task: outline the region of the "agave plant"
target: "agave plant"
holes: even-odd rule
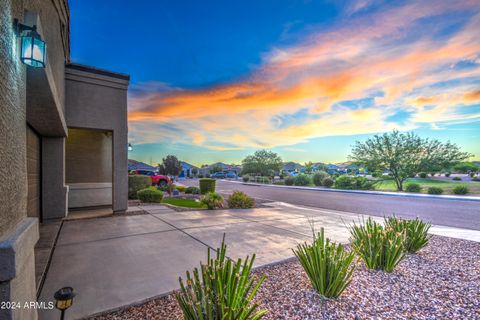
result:
[[[327,298],[338,298],[350,282],[354,269],[352,262],[354,258],[354,252],[346,252],[342,244],[335,244],[325,237],[323,227],[321,231],[316,234],[313,230],[313,240],[312,244],[299,244],[296,249],[292,249],[309,278],[314,289],[321,295]]]
[[[405,250],[409,253],[415,253],[427,245],[432,235],[427,235],[432,223],[427,223],[417,218],[413,220],[407,220],[398,218],[394,216],[393,217],[385,218],[385,225],[399,232],[406,232],[405,246]]]
[[[391,227],[387,226],[385,228],[379,223],[375,222],[372,218],[368,218],[364,223],[357,225],[355,222],[350,228],[351,237],[350,241],[354,250],[365,263],[369,269],[383,270],[391,273],[394,269],[406,256],[405,247],[406,231],[398,231]]]
[[[200,269],[196,268],[193,271],[193,277],[187,270],[186,275],[186,284],[180,277],[180,291],[175,293],[176,298],[186,320],[259,320],[268,312],[264,309],[258,309],[258,304],[251,303],[258,290],[264,280],[264,275],[256,283],[251,276],[251,270],[255,257],[255,253],[250,260],[248,256],[242,264],[241,258],[234,262],[226,256],[225,234],[220,247],[217,249],[216,258],[212,258],[210,248],[208,250],[207,264],[201,264]]]

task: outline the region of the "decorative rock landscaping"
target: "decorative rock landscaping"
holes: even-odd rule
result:
[[[262,319],[439,319],[480,319],[480,243],[437,236],[433,236],[428,245],[417,254],[407,256],[392,273],[368,270],[363,263],[359,262],[350,284],[337,300],[323,300],[312,288],[310,282],[299,263],[293,259],[274,265],[256,269],[254,273],[255,278],[265,273],[266,278],[255,299],[261,308],[267,308],[268,314]],[[122,310],[91,318],[101,320],[146,319],[182,319],[182,315],[173,294],[136,306],[128,307]]]

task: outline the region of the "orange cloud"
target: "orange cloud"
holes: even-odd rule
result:
[[[480,99],[480,91],[472,91],[470,82],[456,84],[449,88],[441,87],[432,89],[432,85],[450,80],[475,79],[477,87],[480,80],[480,67],[464,70],[451,69],[458,61],[477,59],[480,55],[480,41],[478,35],[480,28],[480,2],[474,1],[448,2],[419,1],[398,7],[393,7],[362,17],[345,21],[337,28],[307,36],[305,40],[291,47],[275,48],[263,56],[263,65],[244,80],[200,90],[184,90],[176,88],[172,91],[146,94],[131,98],[129,118],[132,135],[139,141],[162,139],[170,134],[161,128],[163,124],[177,124],[179,129],[185,131],[189,142],[216,150],[229,150],[246,147],[268,147],[297,144],[316,137],[377,132],[394,128],[412,129],[424,123],[456,121],[463,117],[459,109]],[[465,12],[473,12],[458,31],[447,39],[438,40],[433,35],[442,23],[448,25],[448,21],[440,20],[437,25],[419,26],[421,19],[435,17],[447,12]],[[273,118],[284,115],[294,115],[302,110],[308,110],[309,119],[293,120],[279,127]],[[355,109],[339,106],[344,101],[361,99],[374,96],[374,101],[370,106]],[[408,123],[399,124],[388,120],[396,111],[411,107],[412,115]],[[430,38],[425,31],[422,37],[416,37],[417,28],[432,28]],[[148,128],[156,127],[155,134],[148,132]],[[478,115],[468,115],[468,119],[478,119]]]

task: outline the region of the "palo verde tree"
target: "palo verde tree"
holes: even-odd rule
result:
[[[394,130],[393,132],[380,135],[376,135],[364,142],[357,141],[353,147],[349,158],[358,164],[363,165],[372,172],[377,171],[389,171],[396,184],[398,191],[403,190],[403,184],[406,179],[421,171],[430,172],[439,168],[448,168],[457,163],[473,156],[472,154],[465,152],[461,152],[458,146],[449,142],[443,143],[437,140],[428,139],[424,139],[412,132],[404,133]]]
[[[280,171],[282,164],[282,160],[280,156],[276,153],[271,151],[265,150],[258,150],[252,155],[247,156],[242,162],[242,174],[259,174],[263,176],[268,176]]]
[[[162,174],[174,176],[178,176],[182,170],[183,168],[181,164],[181,163],[176,156],[172,155],[167,155],[167,157],[162,159],[162,163],[158,165],[159,169],[159,172]]]

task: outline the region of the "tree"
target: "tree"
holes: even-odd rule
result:
[[[271,151],[263,150],[258,150],[252,155],[247,156],[242,162],[242,174],[259,174],[265,176],[269,176],[274,174],[280,170],[282,166],[282,159],[278,154]]]
[[[311,174],[313,172],[313,168],[314,166],[313,162],[309,161],[311,162],[305,162],[304,166],[305,168],[305,170],[304,170],[306,174]]]
[[[209,170],[211,174],[213,174],[219,172],[223,172],[223,168],[222,166],[218,164],[215,164],[211,166]]]
[[[353,147],[351,153],[350,158],[360,165],[364,165],[369,171],[389,171],[399,191],[403,190],[403,184],[406,179],[415,174],[422,171],[431,172],[440,168],[447,168],[474,155],[466,152],[461,152],[458,146],[449,142],[443,143],[437,140],[425,139],[421,138],[413,132],[404,133],[394,130],[393,132],[380,135],[376,135],[364,142],[357,141]]]
[[[456,164],[453,168],[454,170],[461,173],[478,172],[480,168],[478,166],[471,162],[464,162]]]
[[[194,167],[191,171],[193,176],[196,177],[198,174],[198,169]]]
[[[159,164],[159,171],[161,174],[174,176],[178,176],[183,169],[181,163],[176,156],[172,155],[168,155],[167,157],[162,159],[162,164]]]

